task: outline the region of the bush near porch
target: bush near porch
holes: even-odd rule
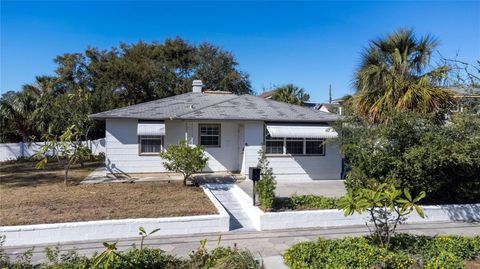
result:
[[[37,170],[34,162],[24,160],[4,163],[0,165],[1,178],[0,183],[0,226],[82,221],[149,217],[154,218],[163,217],[214,214],[218,212],[200,187],[188,186],[182,186],[182,182],[122,183],[96,184],[77,184],[88,174],[101,164],[100,162],[86,162],[84,168],[77,164],[72,167],[69,180],[70,186],[63,186],[63,168],[55,162],[49,162],[43,170]]]
[[[303,242],[289,248],[284,255],[285,262],[291,269],[318,268],[421,268],[429,269],[438,268],[452,269],[463,268],[478,268],[473,266],[480,265],[480,237],[441,236],[435,237],[400,234],[392,238],[391,248],[387,250],[379,246],[370,237],[350,237],[342,239],[328,240],[320,238],[314,242]]]

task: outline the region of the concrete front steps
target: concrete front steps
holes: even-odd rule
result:
[[[246,214],[238,200],[232,195],[231,189],[235,184],[206,184],[205,187],[207,187],[225,209],[230,216],[230,231],[252,231],[256,230],[247,214]]]

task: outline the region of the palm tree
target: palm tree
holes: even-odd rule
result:
[[[291,104],[302,105],[309,100],[309,94],[307,94],[303,88],[300,88],[291,84],[290,84],[276,88],[273,92],[272,98],[273,100],[285,102]]]
[[[0,113],[2,120],[7,126],[3,126],[9,131],[21,137],[23,142],[29,141],[35,133],[36,125],[35,114],[34,112],[36,108],[38,97],[33,94],[29,91],[22,91],[15,94],[13,98],[6,99],[2,99],[0,103]]]
[[[416,38],[412,30],[402,29],[389,35],[385,38],[370,42],[369,46],[362,55],[362,62],[356,73],[354,83],[357,91],[352,101],[354,109],[357,113],[375,122],[383,119],[386,114],[395,111],[411,111],[425,113],[438,113],[448,106],[454,101],[452,95],[448,90],[444,89],[439,85],[446,79],[450,69],[446,66],[441,66],[434,68],[430,68],[430,56],[438,44],[436,39],[428,35],[419,39]]]

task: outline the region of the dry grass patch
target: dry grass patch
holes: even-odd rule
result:
[[[217,213],[216,209],[201,188],[190,186],[183,187],[181,182],[129,183],[117,183],[88,185],[71,185],[66,188],[63,184],[61,167],[56,167],[54,163],[44,171],[35,169],[33,163],[24,164],[10,164],[1,168],[0,201],[0,226],[97,220],[133,218],[151,218],[194,215],[213,214]],[[98,165],[92,163],[83,168],[77,167],[73,170],[71,182],[78,182]]]

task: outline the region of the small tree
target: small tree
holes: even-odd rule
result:
[[[184,139],[177,144],[169,146],[167,150],[161,152],[160,157],[164,160],[163,164],[166,170],[183,174],[183,183],[186,187],[187,180],[194,174],[203,170],[206,166],[209,158],[204,156],[204,151],[203,147],[198,145],[195,146],[189,145]]]
[[[257,183],[256,188],[259,195],[260,204],[264,209],[268,209],[272,208],[275,200],[275,189],[276,183],[274,175],[271,167],[269,167],[269,162],[266,157],[263,147],[259,152],[260,157],[258,162],[257,167],[261,169],[261,180]]]
[[[396,227],[406,220],[408,215],[412,213],[414,210],[418,213],[420,217],[424,218],[424,214],[421,208],[419,207],[418,202],[426,196],[423,190],[417,197],[413,198],[408,189],[400,190],[393,185],[384,184],[376,184],[370,188],[364,188],[353,191],[349,191],[347,195],[341,198],[339,202],[339,208],[343,210],[346,217],[355,213],[361,214],[366,211],[369,216],[369,220],[374,226],[374,231],[371,230],[372,235],[384,248],[388,249],[391,237],[395,234]]]
[[[56,136],[48,134],[43,135],[44,143],[34,157],[41,160],[36,165],[36,169],[43,169],[48,162],[49,157],[54,157],[64,168],[64,183],[67,187],[68,173],[72,165],[81,160],[88,158],[91,154],[86,145],[81,142],[81,133],[78,127],[72,125],[62,134],[60,136]]]

